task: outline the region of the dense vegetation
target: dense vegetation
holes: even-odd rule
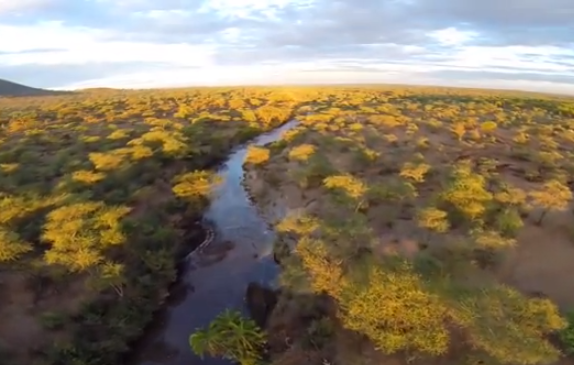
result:
[[[166,295],[168,284],[175,279],[177,256],[193,248],[191,244],[201,238],[194,223],[208,202],[212,178],[210,170],[236,145],[288,120],[311,94],[307,91],[297,93],[266,89],[196,89],[192,90],[134,91],[92,90],[68,96],[0,99],[0,330],[0,364],[46,364],[109,365],[121,363],[120,356],[138,336]]]
[[[246,162],[247,174],[246,183],[265,216],[279,205],[288,208],[289,214],[275,224],[279,236],[275,248],[283,267],[281,276],[282,294],[266,328],[273,364],[377,364],[389,362],[500,364],[542,364],[572,361],[562,357],[574,348],[572,324],[561,314],[574,306],[571,278],[574,273],[574,235],[571,202],[574,171],[574,100],[472,90],[342,88],[322,90],[310,113],[300,118],[301,124],[267,147],[251,147]]]

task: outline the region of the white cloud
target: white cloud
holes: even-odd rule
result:
[[[429,34],[430,37],[436,39],[439,44],[447,46],[457,46],[462,45],[470,41],[474,38],[478,36],[477,32],[471,31],[463,31],[458,29],[454,27],[450,27],[441,29],[434,31]]]
[[[110,33],[102,30],[84,27],[65,27],[61,21],[50,21],[48,22],[41,22],[32,26],[0,25],[0,51],[8,53],[39,49],[53,48],[64,49],[77,49],[84,45],[93,43],[104,39],[105,35]]]
[[[159,44],[139,42],[95,42],[82,44],[75,47],[61,50],[19,53],[21,54],[0,55],[0,63],[10,66],[31,64],[46,65],[86,64],[91,62],[96,63],[118,63],[133,62],[162,63],[175,66],[197,67],[210,66],[213,52],[212,47],[203,45],[171,44]]]
[[[514,46],[498,47],[476,46],[468,46],[457,50],[448,55],[451,60],[444,62],[444,65],[455,66],[461,66],[479,69],[490,67],[506,68],[518,71],[562,72],[570,75],[574,75],[574,50],[555,47],[541,46]],[[554,62],[556,56],[569,56],[573,57],[569,62],[567,61],[562,64]]]
[[[440,84],[445,84],[446,86],[471,87],[491,89],[523,90],[530,91],[535,91],[551,93],[555,93],[569,95],[574,95],[574,88],[572,84],[567,83],[544,81],[536,81],[520,79],[506,80],[489,78],[485,79],[468,81],[458,80],[452,80],[445,83],[443,80]]]
[[[215,48],[209,45],[171,44],[164,44],[145,42],[107,41],[111,33],[99,30],[81,27],[65,27],[59,22],[50,22],[31,27],[19,26],[0,26],[0,34],[10,34],[11,37],[0,37],[0,50],[9,54],[0,55],[0,64],[11,66],[28,64],[51,65],[97,63],[107,62],[114,63],[136,62],[163,63],[180,66],[197,67],[209,65]]]
[[[226,0],[208,0],[200,7],[199,12],[202,13],[207,13],[216,12],[219,16],[234,18],[251,18],[255,19],[260,18],[265,18],[271,20],[279,20],[278,15],[278,10],[284,8],[288,5],[295,3],[300,7],[305,7],[312,4],[314,0]]]
[[[52,0],[0,0],[0,14],[18,14],[25,11],[39,9],[44,7],[52,2]]]
[[[192,12],[181,9],[170,9],[168,10],[157,10],[143,11],[135,12],[133,15],[146,17],[154,19],[163,20],[170,20],[168,19],[188,17]]]

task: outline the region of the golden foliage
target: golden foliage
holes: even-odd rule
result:
[[[221,181],[207,171],[195,171],[176,176],[174,179],[175,184],[172,189],[175,195],[181,198],[190,199],[209,196],[209,195],[213,188],[217,186]]]
[[[450,184],[442,194],[443,199],[453,205],[459,211],[471,220],[479,217],[485,212],[486,208],[485,204],[493,199],[492,194],[486,190],[486,180],[484,176],[474,173],[468,163],[463,163],[454,167],[451,178]]]
[[[448,231],[450,225],[448,219],[448,215],[445,211],[432,207],[431,207],[420,210],[417,219],[419,226],[436,232],[444,232]]]
[[[414,272],[408,263],[404,262],[393,270],[386,270],[375,265],[370,266],[367,283],[346,283],[339,299],[342,311],[338,313],[345,327],[365,334],[372,340],[376,347],[386,353],[393,353],[403,350],[415,350],[426,354],[437,355],[445,353],[448,349],[450,336],[444,320],[446,309],[438,297],[426,291],[421,277]]]
[[[505,205],[514,206],[520,206],[526,203],[527,193],[523,190],[515,187],[510,186],[506,186],[506,188],[502,191],[496,192],[494,195],[494,199],[501,203]]]
[[[324,242],[304,236],[298,242],[296,250],[302,260],[303,264],[309,275],[311,287],[315,293],[320,293],[324,292],[337,298],[340,292],[343,278],[341,262],[333,262],[330,258],[328,254],[327,248]]]
[[[95,152],[89,154],[89,160],[93,163],[94,167],[98,170],[106,171],[115,170],[122,166],[126,159],[123,155],[108,153],[103,153]]]
[[[125,138],[129,136],[129,131],[128,131],[124,129],[120,129],[113,131],[109,136],[108,134],[107,138],[113,140],[121,139]]]
[[[503,237],[500,232],[489,230],[485,231],[481,230],[478,230],[472,233],[475,239],[475,243],[482,248],[495,250],[508,248],[512,247],[517,243],[514,239]]]
[[[487,121],[483,123],[480,126],[481,131],[486,132],[491,132],[497,129],[498,126],[496,122],[491,121]]]
[[[314,145],[308,144],[302,144],[292,148],[289,152],[289,157],[291,160],[302,161],[307,161],[311,155],[315,153],[316,148]]]
[[[13,261],[17,260],[20,256],[33,250],[32,244],[22,241],[16,233],[3,227],[0,227],[0,263],[3,262]]]
[[[247,152],[245,159],[245,163],[248,163],[257,165],[262,164],[268,161],[270,156],[270,151],[266,148],[252,145],[248,147]]]
[[[466,133],[466,126],[463,124],[465,123],[454,123],[450,129],[454,134],[460,142]]]
[[[323,181],[324,186],[329,189],[341,190],[348,196],[354,199],[359,199],[364,196],[367,191],[367,186],[361,181],[357,178],[349,174],[342,175],[335,175],[326,177]]]
[[[431,169],[430,165],[423,163],[416,164],[414,163],[408,162],[403,165],[400,172],[400,176],[409,179],[413,180],[415,182],[419,183],[424,181],[425,174]]]
[[[123,206],[113,207],[107,206],[102,202],[84,202],[64,205],[50,212],[47,217],[42,236],[42,240],[51,246],[45,254],[46,263],[63,265],[73,271],[82,271],[103,261],[103,251],[110,246],[118,245],[124,243],[125,237],[122,231],[121,220],[131,209]]]
[[[79,170],[74,172],[73,171],[72,178],[74,181],[82,182],[88,184],[92,184],[102,180],[107,176],[104,173],[91,171],[89,170]]]
[[[3,163],[5,164],[0,164],[0,170],[3,172],[8,173],[13,172],[18,168],[19,164],[15,163],[7,163],[9,164]]]
[[[296,214],[289,214],[281,220],[275,227],[276,231],[280,233],[295,233],[302,236],[305,235],[310,235],[319,229],[320,225],[320,221],[315,218],[309,216]]]
[[[565,185],[557,180],[550,180],[543,185],[542,189],[530,192],[529,195],[532,199],[534,204],[545,209],[563,210],[567,207],[569,202],[572,198],[572,191]]]

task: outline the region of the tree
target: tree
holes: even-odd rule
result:
[[[21,240],[18,234],[3,227],[0,227],[0,263],[4,262],[15,261],[22,255],[33,250],[32,244]]]
[[[215,187],[221,182],[219,178],[208,171],[200,170],[181,174],[174,177],[173,180],[174,184],[172,188],[173,193],[178,197],[189,201],[193,201],[199,199],[207,198]]]
[[[345,197],[352,201],[355,206],[355,211],[361,208],[364,201],[365,194],[368,192],[368,188],[366,184],[359,179],[349,174],[343,174],[341,175],[334,175],[326,177],[323,181],[324,186],[328,189],[341,193]]]
[[[113,288],[117,295],[120,297],[124,297],[124,286],[127,282],[127,279],[125,275],[125,266],[122,264],[111,262],[104,262],[95,267],[96,269],[91,274],[89,283],[94,286],[95,289],[100,289]]]
[[[450,129],[455,135],[456,136],[458,141],[462,141],[463,136],[466,134],[466,128],[464,124],[464,123],[457,122],[452,125]]]
[[[400,172],[400,176],[411,180],[417,183],[423,182],[426,174],[430,170],[431,166],[427,164],[423,163],[416,164],[408,162],[402,167]]]
[[[266,148],[253,145],[250,145],[247,150],[245,161],[246,164],[250,164],[259,165],[264,163],[268,161],[270,157],[270,150]]]
[[[289,157],[291,160],[300,161],[307,161],[311,155],[315,153],[316,148],[314,145],[310,144],[302,144],[292,148],[289,152]]]
[[[476,229],[472,232],[472,236],[477,247],[480,248],[495,251],[507,248],[513,247],[516,243],[515,239],[511,238],[503,237],[499,232],[492,230]]]
[[[85,201],[85,202],[72,203],[64,205],[53,210],[48,214],[41,240],[51,245],[49,249],[45,252],[44,257],[47,263],[62,265],[73,272],[80,272],[98,265],[104,261],[104,251],[110,247],[122,244],[126,238],[122,230],[121,221],[132,210],[124,206],[108,206],[102,202]]]
[[[572,198],[572,193],[569,188],[569,187],[557,180],[550,180],[544,184],[540,190],[530,192],[530,196],[533,200],[534,204],[539,206],[544,209],[536,223],[541,224],[546,214],[551,210],[563,210],[567,208],[569,202]]]
[[[265,336],[261,329],[257,326],[253,320],[244,318],[239,312],[226,310],[215,318],[206,328],[198,330],[190,336],[189,342],[193,352],[202,358],[207,354],[211,356],[217,356],[238,362],[242,365],[254,365],[259,363],[261,359],[261,352],[266,341]]]
[[[420,227],[425,228],[432,232],[433,231],[438,233],[447,232],[450,226],[448,219],[448,215],[445,211],[432,207],[431,207],[420,210],[417,217],[418,224]],[[427,240],[431,237],[427,237]]]
[[[493,199],[493,195],[486,189],[486,179],[482,176],[473,172],[469,163],[465,162],[455,167],[451,175],[449,184],[447,188],[442,194],[442,198],[467,218],[471,220],[479,218],[486,210],[486,204]]]
[[[377,265],[370,266],[367,283],[358,283],[351,281],[345,282],[338,298],[341,309],[337,314],[346,328],[360,332],[368,336],[379,350],[389,354],[402,350],[409,350],[434,355],[444,354],[448,349],[450,337],[449,332],[444,323],[444,319],[447,309],[437,296],[425,290],[423,281],[412,269],[409,263],[403,262],[393,270],[386,270]]]

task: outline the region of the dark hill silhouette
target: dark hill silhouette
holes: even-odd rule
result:
[[[64,91],[59,91],[36,88],[30,87],[16,83],[1,79],[0,80],[0,97],[12,97],[35,96],[62,95],[71,93]]]

